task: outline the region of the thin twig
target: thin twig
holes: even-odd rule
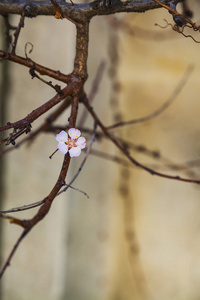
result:
[[[7,216],[2,215],[5,214],[19,212],[27,210],[34,208],[35,208],[42,205],[46,200],[46,198],[40,201],[36,202],[30,204],[17,207],[2,211],[0,211],[0,217],[9,219],[13,219],[11,218],[13,217]],[[83,194],[88,198],[89,198],[88,194],[85,192],[68,184],[65,184],[66,186]]]
[[[162,104],[162,106],[152,113],[144,117],[139,118],[128,121],[122,121],[107,127],[107,130],[111,130],[115,128],[124,126],[128,125],[137,124],[139,123],[148,121],[158,116],[164,112],[175,100],[187,82],[192,73],[193,69],[194,71],[194,67],[193,65],[189,65],[186,70],[183,76],[178,84],[170,96],[164,104]]]
[[[163,20],[167,23],[166,24],[165,26],[161,26],[160,24],[155,23],[155,26],[157,26],[163,29],[165,29],[169,26],[175,31],[181,34],[185,37],[187,38],[191,38],[194,42],[199,43],[200,43],[200,41],[198,41],[191,35],[186,35],[184,32],[185,28],[191,28],[189,29],[193,28],[192,25],[185,24],[181,27],[180,28],[177,24],[173,24],[169,23],[166,19]]]
[[[9,123],[8,121],[7,125],[0,127],[0,131],[9,130],[7,129],[14,128],[16,129],[25,127],[28,125],[29,127],[31,123],[32,123],[43,114],[49,110],[54,106],[60,102],[64,99],[69,95],[71,94],[74,86],[73,84],[70,84],[63,89],[62,88],[63,96],[58,95],[58,94],[48,101],[39,107],[34,110],[24,118],[16,122],[12,123]]]
[[[80,189],[74,187],[68,184],[65,184],[66,186],[67,187],[79,192],[83,194],[89,199],[89,197],[87,193]]]
[[[61,187],[65,185],[65,180],[69,167],[70,161],[70,157],[68,153],[67,152],[64,157],[63,163],[57,180],[54,186],[48,196],[46,197],[44,202],[35,215],[30,219],[26,220],[22,219],[22,220],[12,217],[8,217],[11,219],[11,222],[24,228],[24,232],[23,233],[18,240],[5,263],[2,268],[0,272],[1,276],[3,275],[7,267],[9,266],[11,258],[12,258],[16,250],[24,236],[39,222],[47,215],[56,196]],[[79,94],[82,89],[82,83],[83,82],[79,81],[79,85],[77,85],[76,89],[77,95],[75,96],[74,97],[71,109],[71,112],[69,120],[69,127],[71,128],[75,127],[78,110],[78,104],[79,100],[78,92],[79,90]]]
[[[97,115],[94,111],[92,107],[90,105],[87,98],[86,98],[84,102],[85,105],[93,118],[98,124],[104,133],[117,147],[134,165],[146,171],[152,175],[154,175],[165,178],[169,179],[174,180],[191,183],[200,184],[200,180],[198,179],[194,180],[196,179],[183,178],[179,176],[173,176],[158,172],[142,164],[132,157],[129,152],[124,146],[119,143],[119,141],[114,138],[100,120]]]
[[[51,81],[47,81],[42,78],[37,74],[36,74],[34,65],[32,68],[30,68],[29,72],[32,77],[32,79],[36,77],[38,79],[55,90],[56,92],[62,96],[63,96],[63,93],[60,86],[56,84],[55,86],[53,85]]]
[[[48,116],[42,125],[41,125],[36,129],[30,132],[28,136],[24,137],[21,141],[15,144],[15,147],[9,147],[0,152],[0,157],[12,151],[17,149],[23,144],[26,142],[33,142],[33,141],[39,134],[39,133],[47,131],[51,128],[53,121],[54,121],[63,113],[66,108],[68,108],[71,103],[71,97],[69,96],[67,97],[66,97],[58,108],[52,113]],[[6,142],[7,140],[8,139],[4,139],[4,140],[0,142],[0,145]]]
[[[162,40],[171,39],[175,37],[171,35],[171,30],[164,34],[160,32],[155,32],[157,31],[153,30],[144,29],[134,24],[135,25],[131,25],[130,22],[127,22],[122,19],[119,19],[115,17],[111,18],[108,19],[108,20],[112,27],[116,29],[116,28],[135,38],[137,38],[141,39],[145,41],[154,41],[156,42]],[[168,37],[167,35],[168,33]]]
[[[13,247],[12,251],[11,251],[9,256],[8,257],[1,270],[0,271],[0,279],[1,279],[6,269],[6,268],[10,266],[10,262],[18,247],[23,239],[27,234],[30,231],[27,229],[25,229],[22,233]]]
[[[85,195],[89,198],[89,196],[84,192],[78,189],[71,186],[71,185],[75,180],[79,174],[83,167],[89,154],[91,150],[92,145],[94,141],[96,133],[96,123],[94,126],[92,137],[83,160],[77,172],[69,184],[65,184],[66,186],[64,189],[57,193],[59,194],[55,195],[57,196],[66,191],[69,187],[71,188],[79,191]],[[43,199],[43,200],[33,203],[26,205],[25,205],[7,210],[1,211],[0,212],[4,214],[17,212],[31,209],[42,205],[46,200],[46,198]]]
[[[116,163],[123,165],[124,167],[128,167],[132,166],[129,161],[126,160],[118,156],[103,152],[104,151],[100,151],[95,149],[91,149],[90,154],[93,155],[97,156],[99,158],[105,159],[113,162]]]
[[[27,57],[26,58],[16,55],[17,54],[8,53],[4,51],[0,50],[0,57],[3,59],[11,61],[17,63],[26,67],[30,68],[34,67],[35,71],[39,72],[41,75],[45,75],[55,79],[61,81],[65,83],[69,83],[70,76],[60,72],[61,71],[56,71],[47,67],[38,64],[31,59]]]
[[[161,6],[167,9],[173,16],[177,16],[181,18],[183,20],[193,26],[191,27],[196,31],[200,31],[200,27],[193,22],[189,19],[185,17],[181,14],[176,11],[172,8],[158,0],[152,0]]]
[[[105,61],[102,61],[99,66],[97,70],[97,72],[95,77],[92,83],[92,86],[88,96],[89,102],[92,103],[94,99],[94,98],[97,94],[99,87],[100,84],[103,76],[102,76],[105,69],[106,64]],[[78,127],[83,126],[87,118],[88,112],[85,108],[83,112],[78,123]]]
[[[23,26],[24,28],[24,23],[25,17],[23,14],[20,18],[20,20],[17,28],[14,34],[14,41],[12,45],[12,49],[11,54],[14,55],[15,55],[17,43],[21,29],[22,29]]]
[[[46,198],[42,200],[37,202],[26,205],[21,206],[13,208],[6,210],[0,211],[1,214],[13,213],[22,211],[31,209],[39,206],[43,204],[44,203]]]

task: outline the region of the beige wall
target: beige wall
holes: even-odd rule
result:
[[[37,226],[23,242],[5,275],[3,280],[5,300],[17,299],[24,300],[47,299],[88,300],[171,299],[169,300],[199,299],[199,283],[200,275],[199,252],[200,245],[199,224],[200,205],[199,198],[199,189],[197,185],[172,181],[152,176],[136,168],[127,168],[91,155],[74,186],[87,192],[89,199],[77,192],[70,190],[56,200],[47,218]],[[105,78],[101,83],[99,92],[94,101],[94,107],[105,124],[111,124],[118,115],[127,120],[143,116],[152,112],[168,99],[182,77],[188,65],[193,64],[194,70],[188,82],[173,104],[161,116],[142,124],[134,125],[113,131],[119,136],[153,150],[159,150],[161,154],[176,163],[180,163],[199,158],[199,97],[200,87],[198,82],[200,69],[199,56],[199,45],[167,29],[161,31],[154,23],[164,24],[163,17],[171,22],[171,16],[163,10],[138,15],[129,14],[119,16],[134,25],[163,34],[164,40],[150,39],[150,34],[143,38],[132,37],[109,26],[109,17],[99,17],[91,21],[89,57],[89,77],[86,90],[89,90],[97,69],[102,59],[106,60]],[[50,162],[48,156],[55,150],[56,144],[54,135],[43,135],[30,147],[25,147],[10,154],[7,158],[7,189],[5,203],[5,209],[40,200],[47,195],[56,179],[62,162],[62,155],[58,152]],[[31,57],[40,63],[65,72],[70,72],[72,68],[74,45],[74,27],[69,22],[40,17],[27,21],[20,38],[20,54],[23,55],[23,46],[28,40],[35,45]],[[10,106],[10,122],[25,116],[30,111],[53,96],[54,92],[35,79],[31,80],[26,69],[15,65],[12,70],[13,85]],[[114,82],[121,83],[121,91],[111,90],[113,82],[107,74],[110,67],[108,51],[111,40],[118,44],[118,75]],[[18,236],[20,229],[5,223],[5,237],[4,254],[5,258]],[[120,154],[109,142],[101,143],[96,141],[94,147],[115,155]],[[162,166],[160,162],[138,153],[131,152],[139,161],[151,165]],[[84,155],[72,160],[68,180],[76,171]],[[33,210],[17,215],[24,218],[33,215]],[[159,167],[159,170],[177,175],[178,171],[174,172]],[[200,179],[199,168],[195,168],[196,177]],[[68,119],[67,115],[62,117],[62,121]],[[87,125],[93,125],[89,119]],[[116,50],[113,45],[112,54]],[[196,5],[196,20],[198,8]],[[185,171],[182,176],[188,176]]]

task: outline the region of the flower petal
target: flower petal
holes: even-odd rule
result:
[[[78,147],[72,147],[69,151],[70,157],[78,157],[81,153],[81,149]]]
[[[80,137],[81,133],[78,129],[74,128],[70,128],[68,131],[69,136],[73,139],[76,139]]]
[[[57,147],[60,152],[64,154],[66,154],[68,151],[68,145],[64,144],[66,143],[60,142],[59,142]]]
[[[56,140],[59,142],[63,142],[64,143],[68,141],[68,135],[65,131],[61,131],[60,133],[56,135]]]
[[[80,137],[80,139],[79,137],[76,143],[76,145],[82,149],[84,149],[86,145],[86,139],[84,137]]]

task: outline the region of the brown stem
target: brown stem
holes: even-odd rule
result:
[[[104,133],[117,147],[134,165],[146,171],[152,175],[154,175],[165,178],[175,180],[191,183],[200,184],[200,180],[191,179],[185,178],[183,178],[179,176],[173,176],[158,172],[142,164],[136,160],[131,156],[129,152],[124,146],[120,144],[118,140],[117,141],[111,133],[110,135],[110,133],[100,120],[94,111],[92,107],[91,107],[87,98],[85,98],[84,102],[83,102],[93,118],[98,124]]]
[[[75,128],[78,111],[78,107],[79,99],[83,98],[84,94],[83,85],[87,77],[87,68],[88,46],[88,35],[89,21],[87,21],[83,24],[76,24],[77,31],[76,48],[76,53],[74,65],[74,70],[71,76],[69,85],[62,90],[64,96],[57,95],[43,105],[36,109],[25,118],[19,121],[12,124],[8,124],[0,128],[1,131],[11,128],[23,130],[28,124],[30,127],[30,124],[45,112],[51,108],[58,103],[67,96],[71,95],[73,99],[72,101],[71,112],[69,119],[69,128]],[[40,221],[47,215],[55,198],[61,187],[65,185],[65,179],[68,171],[71,158],[70,157],[68,152],[64,157],[62,167],[57,180],[54,186],[48,196],[44,200],[44,202],[35,215],[30,219],[26,220],[22,220],[12,217],[8,217],[12,223],[22,226],[24,230],[22,234],[14,246],[10,254],[0,272],[0,276],[2,276],[9,265],[12,258],[24,236]]]
[[[5,263],[0,271],[0,279],[1,279],[5,271],[10,264],[10,262],[18,247],[21,242],[26,235],[27,235],[28,231],[29,230],[24,230],[18,239],[13,248],[11,252],[10,253],[10,254]]]
[[[76,42],[76,52],[74,64],[74,69],[73,74],[80,77],[83,81],[84,82],[85,82],[88,76],[87,71],[87,63],[88,53],[89,33],[89,21],[87,21],[82,24],[77,24],[76,27],[77,31]]]
[[[22,28],[23,26],[24,28],[24,19],[25,19],[24,15],[22,15],[19,22],[18,26],[14,34],[15,39],[14,40],[12,47],[12,49],[11,54],[14,55],[15,55],[16,48],[19,35]]]
[[[56,71],[41,65],[36,63],[29,58],[25,58],[14,54],[5,52],[0,50],[0,57],[4,59],[9,60],[27,67],[30,68],[35,68],[33,69],[41,74],[39,75],[46,75],[52,78],[56,79],[65,83],[68,83],[69,81],[69,76],[60,72],[61,71]]]
[[[129,121],[123,121],[119,122],[107,127],[108,130],[110,130],[114,129],[118,127],[126,126],[127,125],[136,124],[144,122],[151,120],[156,117],[163,113],[176,99],[179,94],[180,93],[187,82],[194,69],[194,67],[193,65],[189,65],[186,70],[186,71],[178,84],[175,88],[170,96],[167,100],[166,102],[165,102],[157,109],[152,113],[140,118],[131,120]]]
[[[65,3],[57,0],[56,2],[62,10],[62,15],[69,17],[73,20],[77,22],[82,22],[84,17],[91,18],[97,15],[108,15],[121,12],[143,12],[154,9],[160,8],[160,4],[155,3],[153,0],[146,0],[140,1],[136,0],[132,1],[112,1],[112,5],[108,6],[100,6],[98,1],[93,1],[88,3],[78,4],[69,4],[65,5]],[[26,17],[34,17],[38,15],[55,15],[55,10],[52,4],[48,1],[34,1],[29,2],[25,5],[26,1],[21,0],[13,2],[9,1],[0,1],[0,13],[3,15],[10,13],[13,14],[20,14],[24,13]],[[171,0],[162,0],[162,3],[169,4]],[[175,4],[184,1],[182,0],[174,0]]]
[[[70,157],[68,153],[65,155],[61,170],[56,183],[53,188],[49,194],[44,200],[45,201],[39,209],[38,211],[32,219],[26,220],[21,220],[13,218],[12,217],[11,222],[21,226],[25,229],[24,230],[19,239],[18,239],[11,252],[2,268],[0,272],[0,278],[2,277],[5,271],[10,264],[10,262],[19,245],[22,240],[33,227],[47,215],[55,198],[61,187],[65,185],[65,180],[69,166],[70,162]],[[75,127],[76,120],[78,111],[78,106],[79,96],[75,97],[73,102],[71,112],[70,119],[69,123],[70,127]],[[79,86],[81,91],[82,86]]]
[[[67,100],[63,100],[62,104],[51,114],[47,117],[43,124],[33,131],[30,132],[28,136],[24,137],[21,141],[16,144],[15,147],[11,147],[7,148],[0,152],[0,157],[1,157],[9,152],[17,149],[23,144],[26,142],[31,142],[35,139],[38,134],[42,132],[47,131],[51,128],[52,125],[51,125],[63,112],[71,103],[71,98],[70,96],[65,99]],[[0,145],[6,142],[8,140],[6,139],[5,139],[0,142]]]
[[[29,125],[33,122],[43,114],[61,101],[67,96],[68,96],[72,93],[73,89],[73,84],[71,84],[69,85],[63,89],[62,88],[63,95],[62,97],[59,95],[58,94],[41,106],[34,110],[24,118],[16,122],[12,123],[8,123],[7,125],[0,127],[0,131],[9,130],[7,129],[14,128],[20,128],[27,125],[28,123]]]

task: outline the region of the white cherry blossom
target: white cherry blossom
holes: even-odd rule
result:
[[[81,133],[78,129],[74,128],[70,128],[67,134],[65,131],[61,131],[58,135],[57,133],[56,140],[58,141],[58,145],[57,147],[60,152],[64,154],[65,154],[69,151],[70,158],[71,157],[77,157],[81,154],[81,150],[85,148],[86,144],[86,139],[83,137],[81,137]]]

